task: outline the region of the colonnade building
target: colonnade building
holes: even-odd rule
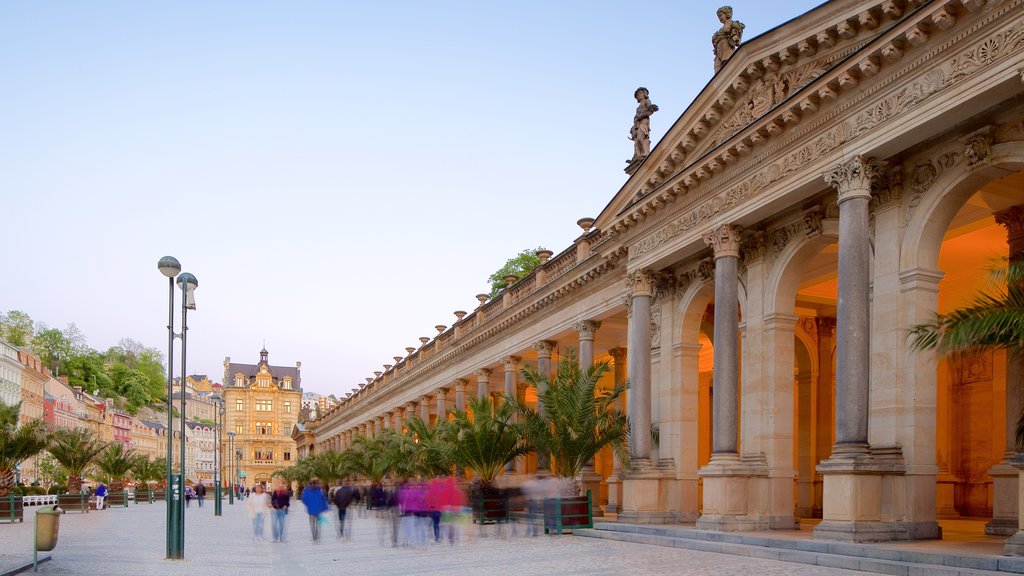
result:
[[[820,517],[815,538],[873,541],[941,538],[940,517],[983,517],[989,533],[1013,535],[1018,529],[1018,470],[1014,466],[1014,427],[1021,410],[1022,365],[1001,350],[952,361],[909,347],[908,329],[971,300],[996,259],[1024,251],[1024,6],[1023,0],[834,0],[739,46],[595,219],[581,219],[581,236],[523,279],[445,327],[388,364],[342,404],[303,428],[301,452],[346,449],[354,436],[400,426],[412,415],[431,418],[465,402],[466,394],[518,393],[530,402],[518,372],[525,363],[547,371],[568,346],[579,350],[584,363],[603,358],[615,365],[607,379],[629,380],[628,411],[634,431],[656,427],[658,434],[632,434],[630,472],[622,472],[608,454],[586,473],[600,504],[632,522],[695,522],[699,528],[723,531],[789,529],[801,518]]]

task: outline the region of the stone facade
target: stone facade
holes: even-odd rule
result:
[[[296,444],[291,435],[298,418],[302,403],[300,362],[293,367],[270,366],[267,352],[264,348],[260,353],[260,362],[254,365],[233,363],[226,357],[224,364],[225,433],[234,432],[235,456],[246,484],[268,481],[275,470],[289,465],[297,459]],[[231,457],[227,447],[228,438],[226,433],[222,440],[223,453]]]
[[[1013,427],[1020,412],[1020,366],[998,353],[954,363],[908,348],[907,329],[965,302],[983,285],[990,258],[1022,253],[1024,190],[1024,0],[860,1],[829,2],[740,46],[605,207],[575,242],[527,276],[415,347],[334,409],[302,429],[308,452],[345,449],[356,435],[372,433],[381,417],[437,416],[437,407],[463,390],[502,391],[494,376],[481,385],[482,370],[498,375],[509,357],[548,371],[567,346],[620,367],[631,385],[626,403],[634,430],[658,429],[658,442],[645,432],[631,436],[631,470],[618,471],[610,455],[596,460],[595,472],[607,479],[599,501],[636,522],[696,521],[700,528],[720,531],[790,529],[801,516],[821,516],[814,538],[849,542],[939,538],[938,515],[991,515],[990,533],[1014,533],[1020,520]],[[1006,545],[1010,553],[1024,552],[1024,531]]]

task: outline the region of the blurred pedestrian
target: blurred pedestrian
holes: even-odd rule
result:
[[[347,510],[354,498],[354,491],[352,487],[345,484],[335,488],[333,500],[338,509],[339,527],[338,533],[339,537],[344,537],[349,540],[351,539],[351,534],[346,534],[345,530]]]
[[[196,497],[198,502],[198,507],[203,507],[203,505],[206,493],[206,488],[201,479],[195,488]]]
[[[263,541],[263,528],[266,516],[271,508],[270,497],[265,492],[262,484],[257,484],[247,503],[248,512],[253,524],[253,542],[259,542]]]
[[[95,492],[96,510],[101,511],[104,507],[105,498],[107,493],[107,488],[104,483],[101,482],[97,488]]]
[[[273,541],[278,542],[284,542],[286,517],[290,503],[290,493],[282,484],[278,484],[273,492],[271,496],[271,505],[273,509],[272,516],[272,529]]]
[[[329,507],[326,497],[317,478],[313,478],[310,482],[302,491],[301,500],[305,506],[309,516],[312,540],[315,542],[319,541],[320,535],[320,526],[321,522],[320,517]]]

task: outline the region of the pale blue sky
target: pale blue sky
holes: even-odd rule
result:
[[[577,218],[597,215],[623,184],[636,86],[645,85],[661,109],[651,120],[655,141],[678,117],[712,75],[711,35],[717,28],[716,3],[673,1],[473,2],[55,2],[9,0],[0,4],[0,195],[5,244],[0,257],[0,311],[19,309],[54,327],[76,322],[94,348],[105,349],[124,336],[166,349],[166,283],[155,267],[160,256],[175,255],[199,280],[198,311],[189,315],[189,371],[222,380],[222,358],[254,363],[265,340],[273,364],[300,362],[306,390],[343,394],[442,324],[452,325],[454,309],[472,310],[489,274],[521,249],[542,245],[559,253],[578,235]],[[749,38],[813,8],[817,1],[732,2]]]

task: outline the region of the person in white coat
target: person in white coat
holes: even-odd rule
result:
[[[263,528],[266,517],[271,509],[271,502],[269,494],[267,494],[263,485],[257,484],[247,503],[249,517],[253,520],[253,542],[259,542],[263,541]]]

